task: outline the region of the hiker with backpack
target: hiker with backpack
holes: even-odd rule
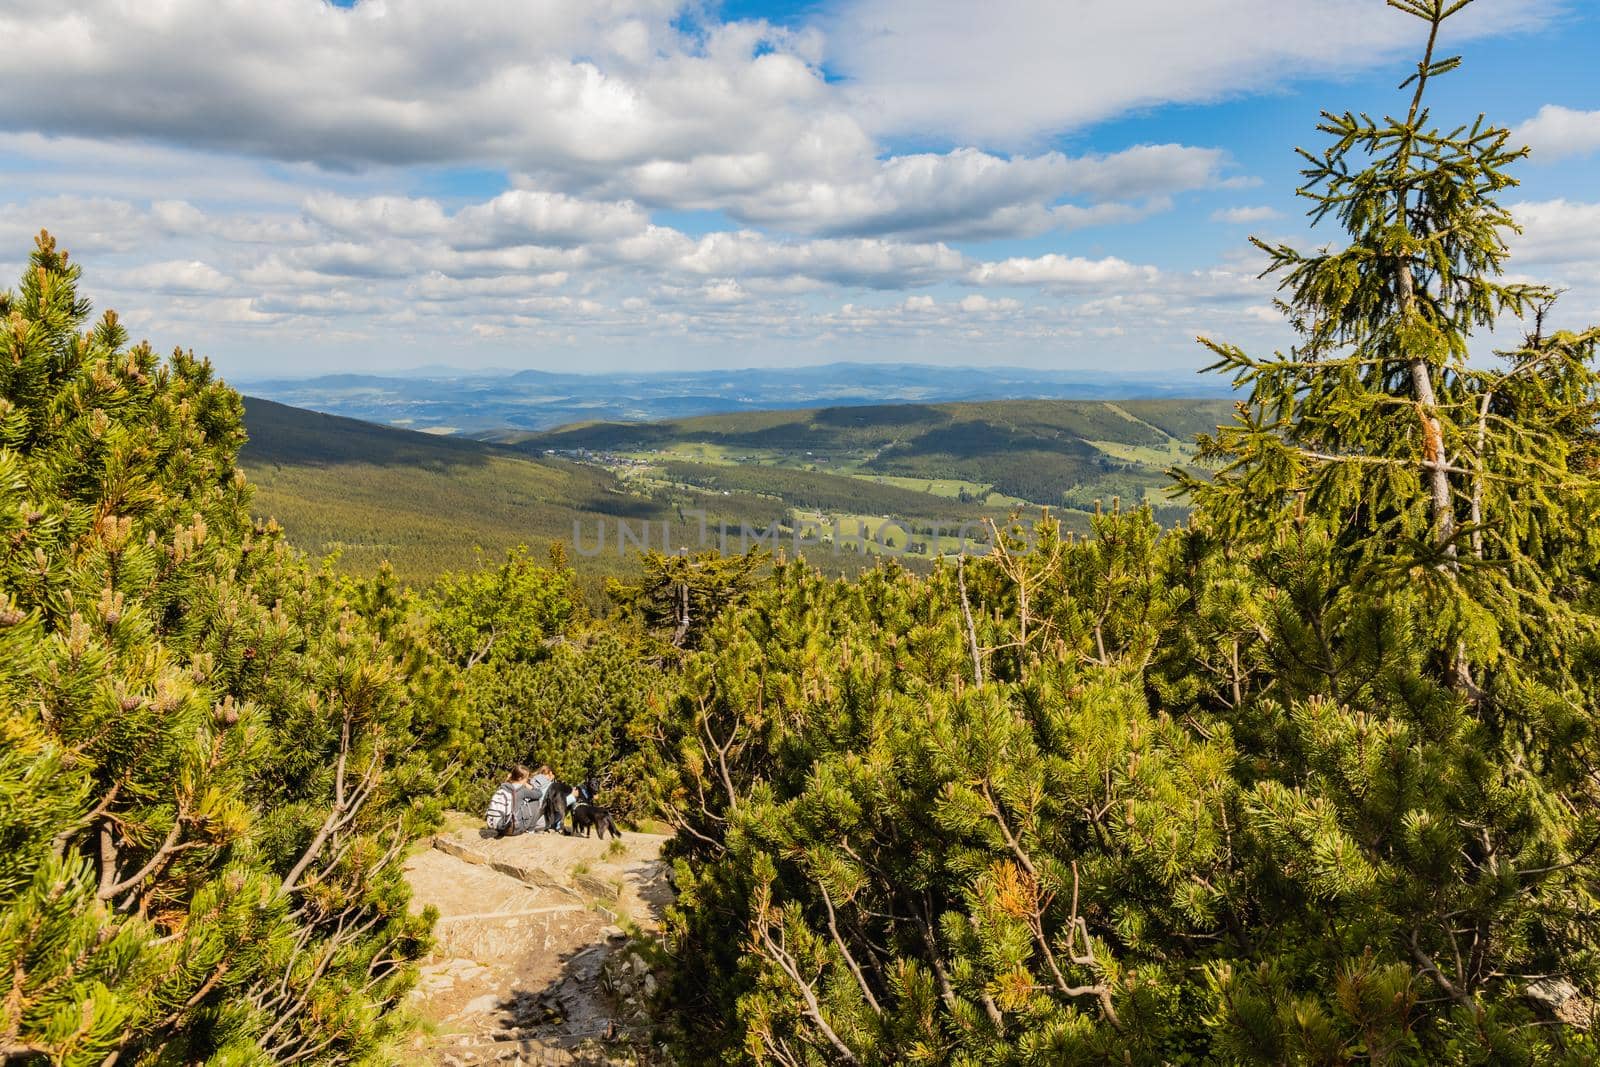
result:
[[[529,769],[518,764],[512,770],[507,780],[498,787],[491,798],[486,815],[486,828],[497,837],[518,835],[537,829],[545,792],[551,777],[542,766],[540,776],[533,776],[531,784]],[[545,782],[539,783],[541,775]]]

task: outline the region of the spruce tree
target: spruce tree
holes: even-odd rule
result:
[[[1258,601],[1227,638],[1248,663],[1199,703],[1232,726],[1245,748],[1244,826],[1260,874],[1245,908],[1261,963],[1213,966],[1214,1022],[1231,1057],[1261,1062],[1356,1055],[1362,1048],[1435,1060],[1535,1062],[1593,1047],[1540,1024],[1534,1009],[1578,1022],[1595,994],[1594,865],[1600,835],[1594,755],[1596,485],[1592,455],[1598,380],[1591,365],[1600,331],[1544,331],[1551,292],[1501,278],[1514,219],[1499,201],[1524,150],[1485,119],[1440,129],[1426,105],[1428,86],[1459,64],[1436,53],[1443,29],[1471,0],[1390,0],[1389,6],[1423,22],[1428,36],[1399,117],[1324,114],[1325,150],[1302,153],[1313,221],[1337,220],[1348,241],[1312,254],[1264,243],[1301,342],[1287,354],[1256,358],[1233,346],[1206,341],[1246,395],[1235,423],[1202,442],[1202,455],[1220,466],[1212,480],[1186,479],[1200,518],[1186,540],[1198,574],[1220,574]],[[1536,323],[1522,343],[1492,362],[1481,334],[1518,316]]]
[[[710,622],[724,609],[738,603],[757,581],[767,555],[756,546],[741,555],[724,555],[714,550],[692,554],[667,554],[651,550],[640,555],[643,574],[635,584],[613,580],[608,583],[608,593],[625,615],[641,622],[646,638],[662,643],[657,653],[664,659],[676,658],[680,650],[694,648]]]

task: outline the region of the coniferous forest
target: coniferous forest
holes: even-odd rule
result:
[[[1524,150],[1493,121],[1442,127],[1428,110],[1460,1],[1391,0],[1431,32],[1389,115],[1328,111],[1303,159],[1303,195],[1325,247],[1262,246],[1298,343],[1276,354],[1202,341],[1237,400],[1233,421],[1200,438],[1200,468],[1172,472],[1187,520],[1163,529],[1149,508],[1104,508],[1087,536],[1051,522],[999,531],[993,550],[913,572],[887,560],[845,580],[779,555],[647,554],[594,606],[559,542],[413,586],[388,571],[354,578],[293,550],[235,463],[244,438],[241,400],[199,356],[132,343],[114,312],[91,309],[92,278],[46,233],[0,312],[0,1060],[78,1065],[392,1062],[412,1021],[403,1005],[432,939],[432,915],[409,910],[402,860],[452,809],[479,812],[509,764],[546,761],[567,781],[603,772],[621,818],[667,823],[676,898],[660,949],[669,969],[653,1008],[660,1055],[684,1064],[1589,1064],[1600,1060],[1600,386],[1594,363],[1600,332],[1548,329],[1558,293],[1509,278],[1507,194]]]

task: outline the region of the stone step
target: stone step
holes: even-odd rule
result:
[[[628,1035],[618,1030],[592,1034],[555,1036],[529,1031],[505,1031],[468,1035],[458,1039],[458,1043],[439,1050],[440,1063],[463,1065],[519,1062],[526,1065],[607,1065],[626,1062],[619,1047],[616,1056],[608,1053],[603,1042],[625,1039]]]
[[[441,915],[436,921],[437,925],[446,925],[454,923],[471,922],[509,921],[535,916],[587,910],[586,904],[574,902],[518,910],[481,912],[447,915]]]
[[[630,832],[620,839],[603,840],[547,833],[536,833],[506,838],[483,837],[476,829],[436,835],[431,841],[433,848],[479,869],[494,871],[536,890],[560,893],[586,903],[618,922],[623,918],[650,933],[658,931],[662,913],[672,896],[666,864],[659,858],[665,836]]]
[[[532,888],[553,890],[581,899],[582,895],[566,879],[556,872],[538,864],[512,862],[492,855],[482,849],[470,847],[454,837],[446,835],[435,835],[432,840],[432,847],[473,865],[483,866],[514,879]]]

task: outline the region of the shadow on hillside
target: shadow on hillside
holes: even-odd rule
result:
[[[252,397],[245,397],[245,426],[249,439],[240,453],[243,466],[268,464],[327,467],[354,464],[429,469],[442,472],[452,468],[485,466],[494,455],[520,455],[510,450],[470,439],[423,433],[300,409]]]
[[[574,499],[571,506],[579,511],[617,518],[643,520],[647,521],[666,518],[667,514],[660,502],[650,498],[622,492],[605,492],[590,493],[581,499]]]
[[[812,421],[819,426],[836,427],[867,428],[921,424],[939,424],[949,420],[949,413],[928,405],[907,403],[888,405],[867,405],[823,408],[812,415]]]
[[[607,421],[595,421],[541,432],[512,446],[526,454],[537,454],[549,449],[569,451],[586,450],[608,451],[613,450],[629,451],[649,448],[673,438],[676,429],[670,425]]]

